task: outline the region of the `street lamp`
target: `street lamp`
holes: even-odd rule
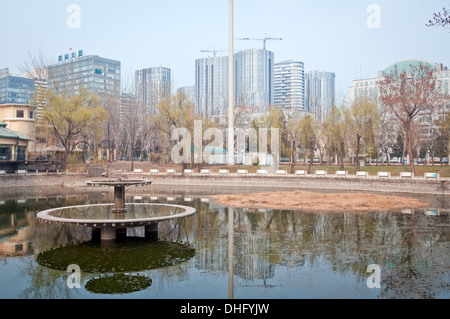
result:
[[[227,150],[227,165],[234,165],[234,55],[233,16],[233,0],[229,0],[229,56],[228,60],[229,74],[229,84],[228,111]]]

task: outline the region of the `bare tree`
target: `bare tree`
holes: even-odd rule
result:
[[[428,24],[427,22],[426,26],[431,27],[433,26],[450,27],[450,10],[443,7],[442,12],[434,13],[433,15],[433,19],[428,21]]]
[[[383,111],[391,113],[399,122],[399,124],[404,131],[405,143],[408,153],[410,161],[411,171],[414,172],[414,139],[413,132],[418,117],[425,112],[432,112],[432,110],[444,103],[445,96],[442,95],[438,87],[434,70],[431,66],[421,63],[417,66],[411,65],[409,69],[401,72],[396,69],[391,73],[385,75],[384,79],[380,81],[380,96],[379,100],[383,108]]]

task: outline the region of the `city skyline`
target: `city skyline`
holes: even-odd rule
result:
[[[2,35],[3,43],[8,43],[8,49],[0,53],[0,68],[10,68],[12,73],[20,73],[17,68],[29,59],[29,54],[40,54],[51,62],[56,62],[59,55],[69,52],[71,48],[84,50],[86,55],[96,54],[122,62],[122,82],[125,87],[133,82],[135,70],[161,65],[172,69],[174,87],[192,86],[195,82],[195,59],[209,56],[200,50],[226,50],[228,46],[228,1],[216,1],[212,3],[202,0],[187,3],[175,0],[157,4],[137,1],[131,7],[119,2],[55,1],[46,0],[37,2],[25,1],[25,3],[5,2],[0,5],[1,11],[7,13],[0,23],[5,30],[12,25],[16,26],[15,30]],[[241,37],[262,38],[266,36],[281,37],[283,41],[267,41],[267,49],[275,53],[275,63],[287,60],[297,60],[305,63],[305,71],[324,70],[336,73],[336,96],[346,95],[354,79],[370,77],[386,65],[402,60],[419,59],[438,62],[448,65],[448,31],[424,26],[432,15],[446,5],[446,1],[437,1],[431,5],[426,3],[398,1],[377,1],[374,8],[372,1],[318,1],[314,2],[283,0],[277,2],[248,0],[235,2],[235,51],[264,47],[262,41],[239,41]],[[79,25],[70,25],[70,18],[77,12],[69,10],[72,4],[79,7]],[[17,18],[16,12],[20,12],[20,19]],[[371,25],[373,19],[380,19]]]

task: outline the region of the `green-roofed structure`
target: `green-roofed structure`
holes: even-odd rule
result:
[[[7,124],[1,121],[0,122],[0,164],[7,164],[11,162],[23,162],[27,160],[28,153],[27,149],[30,138],[11,130],[7,128]]]

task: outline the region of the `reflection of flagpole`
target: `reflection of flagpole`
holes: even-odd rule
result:
[[[233,299],[234,297],[234,285],[233,280],[234,272],[233,263],[234,255],[233,251],[234,241],[234,211],[232,207],[229,207],[228,210],[228,256],[229,278],[229,299]]]

